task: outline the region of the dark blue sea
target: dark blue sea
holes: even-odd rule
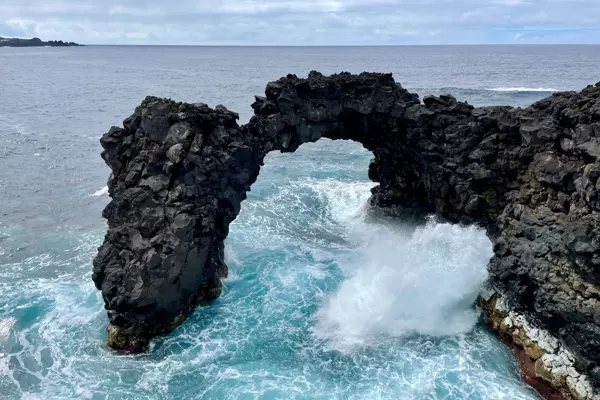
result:
[[[115,354],[104,345],[106,318],[102,300],[91,281],[91,262],[107,228],[100,212],[109,200],[106,187],[109,170],[100,158],[99,137],[113,125],[119,125],[148,94],[184,101],[224,105],[240,114],[242,124],[250,118],[253,96],[262,93],[267,82],[292,72],[303,77],[313,68],[324,73],[369,71],[390,72],[407,88],[422,95],[447,92],[473,104],[525,106],[558,90],[579,90],[600,80],[600,46],[296,47],[89,47],[75,48],[0,48],[0,399],[262,399],[416,399],[537,399],[536,394],[521,381],[513,354],[483,327],[479,315],[471,306],[486,276],[486,264],[493,250],[482,229],[430,222],[415,229],[399,222],[379,223],[366,221],[363,211],[373,185],[366,175],[371,154],[356,143],[324,140],[303,146],[295,154],[270,154],[226,242],[226,254],[231,274],[221,298],[196,312],[188,321],[169,336],[155,340],[148,354],[133,356]]]

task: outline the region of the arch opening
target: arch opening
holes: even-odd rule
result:
[[[374,218],[367,207],[373,182],[369,181],[367,171],[372,154],[355,141],[321,139],[315,143],[305,143],[292,153],[271,152],[265,158],[265,162],[225,241],[225,257],[234,281],[225,281],[226,296],[217,308],[245,309],[237,313],[242,319],[255,318],[260,319],[261,333],[278,330],[278,339],[296,344],[301,335],[303,345],[320,346],[346,354],[354,354],[367,347],[377,348],[383,342],[397,342],[396,337],[427,337],[463,334],[472,330],[480,317],[473,306],[487,273],[485,267],[493,253],[491,243],[482,229],[441,223],[432,218],[425,224],[414,225],[402,219]],[[401,351],[411,353],[410,345]]]

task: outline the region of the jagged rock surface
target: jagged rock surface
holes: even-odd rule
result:
[[[268,84],[264,97],[257,97],[253,107],[255,115],[246,126],[237,126],[237,115],[220,106],[214,110],[204,105],[189,105],[149,96],[121,128],[112,128],[102,139],[103,157],[113,171],[108,185],[112,200],[103,213],[109,223],[108,234],[94,262],[94,281],[103,294],[110,319],[109,344],[116,348],[137,351],[145,349],[151,336],[168,332],[183,321],[196,305],[220,295],[220,278],[227,274],[223,258],[223,242],[269,150],[294,151],[302,144],[323,138],[356,140],[374,154],[368,176],[377,183],[370,200],[371,207],[408,215],[435,213],[452,222],[477,223],[487,228],[496,252],[489,265],[490,283],[503,295],[509,305],[560,339],[576,357],[578,368],[600,385],[600,224],[600,83],[578,92],[557,93],[525,109],[506,107],[475,108],[448,95],[419,99],[395,82],[390,74],[335,75],[327,77],[313,71],[306,80],[292,75]]]

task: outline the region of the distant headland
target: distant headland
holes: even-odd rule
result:
[[[47,46],[52,47],[61,47],[84,46],[78,43],[70,42],[65,42],[61,40],[57,41],[43,41],[36,37],[29,39],[12,38],[8,38],[0,37],[0,47],[43,47]]]

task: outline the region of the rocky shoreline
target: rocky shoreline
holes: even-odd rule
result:
[[[600,393],[593,387],[589,376],[580,373],[575,362],[575,356],[555,337],[543,328],[539,328],[531,322],[530,317],[511,310],[502,295],[493,289],[487,287],[481,294],[477,301],[477,306],[482,310],[489,328],[498,335],[503,342],[514,350],[524,380],[531,386],[546,400],[595,400],[600,399]]]
[[[107,185],[112,200],[103,212],[110,228],[94,262],[93,281],[102,292],[109,318],[108,345],[118,350],[144,352],[153,336],[169,333],[186,319],[195,307],[219,296],[227,269],[223,255],[223,243],[243,201],[258,176],[264,157],[271,151],[293,152],[302,144],[323,138],[356,140],[373,153],[368,176],[377,184],[369,201],[371,209],[405,217],[435,214],[448,221],[485,227],[494,245],[494,255],[488,265],[489,281],[496,294],[481,297],[479,303],[493,329],[517,350],[525,376],[544,396],[595,400],[600,381],[600,92],[600,83],[577,92],[557,93],[526,108],[498,107],[475,108],[448,95],[424,97],[423,101],[394,81],[391,74],[339,74],[328,77],[314,71],[306,78],[289,75],[267,85],[264,97],[256,97],[253,117],[247,125],[237,125],[238,115],[219,105],[213,109],[204,104],[186,104],[149,96],[120,127],[114,127],[102,137],[103,157],[112,172]]]

